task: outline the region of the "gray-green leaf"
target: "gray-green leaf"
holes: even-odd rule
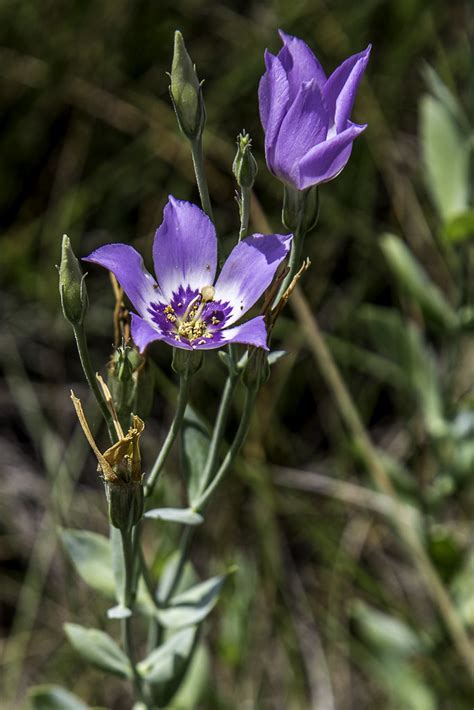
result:
[[[185,525],[189,525],[193,526],[201,524],[204,520],[202,516],[190,508],[185,509],[165,508],[156,508],[146,512],[144,517],[152,519],[156,519],[166,521],[179,523]]]
[[[168,628],[178,628],[196,624],[203,620],[210,612],[217,602],[222,587],[227,575],[222,575],[211,578],[172,598],[166,608],[157,611],[157,616],[161,624]]]
[[[88,531],[68,529],[60,529],[60,535],[64,548],[80,576],[93,588],[112,598],[115,592],[115,582],[112,567],[112,562],[109,541],[104,536]]]
[[[193,626],[182,630],[174,634],[162,645],[156,649],[146,658],[137,665],[137,670],[144,679],[152,683],[162,684],[172,680],[186,662],[193,648],[197,632],[197,627]]]
[[[112,638],[102,631],[95,629],[85,628],[79,625],[70,623],[65,623],[64,628],[65,632],[70,642],[81,656],[101,669],[122,677],[131,678],[131,669],[128,659]]]
[[[453,117],[451,110],[438,99],[426,94],[420,101],[420,131],[425,169],[425,178],[435,205],[443,222],[465,211],[468,205],[469,183],[469,147],[467,139],[463,136]]]
[[[88,706],[84,703],[78,697],[59,686],[50,684],[52,685],[42,685],[31,688],[29,692],[29,703],[32,710],[89,710]]]
[[[204,484],[203,479],[203,475],[209,447],[210,438],[208,430],[204,422],[189,405],[186,409],[182,430],[182,444],[184,463],[184,468],[187,484],[189,501],[195,500],[199,495]]]

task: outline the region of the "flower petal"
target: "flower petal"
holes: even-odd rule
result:
[[[136,310],[141,314],[146,313],[147,306],[152,300],[158,301],[163,297],[154,279],[145,268],[141,255],[131,246],[124,244],[108,244],[94,251],[87,257],[83,258],[83,261],[99,264],[113,273],[117,279]]]
[[[353,55],[346,60],[332,73],[323,89],[323,93],[333,122],[338,133],[343,130],[350,116],[355,99],[357,90],[368,62],[372,45],[369,45],[363,52]]]
[[[229,303],[232,309],[225,322],[226,326],[235,322],[244,315],[258,299],[270,284],[279,265],[287,255],[293,235],[283,235],[275,234],[267,235],[255,234],[243,240],[236,245],[228,257],[216,282],[214,299],[223,303]]]
[[[307,44],[302,40],[298,38],[287,34],[283,31],[279,30],[280,36],[284,43],[284,47],[278,52],[278,57],[287,75],[290,93],[290,102],[295,99],[302,84],[314,79],[321,91],[327,79],[323,69],[317,58]]]
[[[289,86],[286,73],[279,59],[266,50],[265,53],[265,62],[267,70],[260,80],[258,93],[259,99],[259,106],[261,122],[265,132],[265,148],[267,163],[271,166],[274,144],[280,125],[285,113],[289,99]]]
[[[203,349],[205,350],[217,348],[230,343],[237,343],[256,346],[268,350],[267,339],[267,332],[264,317],[260,315],[242,324],[236,326],[232,328],[228,328],[217,332],[214,338],[205,342],[199,341],[193,346],[197,349]]]
[[[165,208],[163,222],[156,232],[153,248],[155,271],[160,287],[167,301],[171,301],[173,294],[181,286],[199,290],[207,285],[212,285],[215,277],[217,261],[217,240],[214,226],[208,216],[197,206],[189,202],[178,200],[171,196]]]
[[[368,126],[360,125],[349,122],[348,128],[342,132],[328,140],[321,143],[310,150],[300,163],[299,170],[299,189],[305,189],[311,186],[330,181],[338,175],[345,166],[350,156],[354,139]]]
[[[131,333],[134,343],[142,353],[151,342],[158,340],[162,341],[173,347],[177,347],[183,349],[192,349],[187,341],[177,341],[174,336],[165,333],[155,328],[142,318],[133,313],[131,315]]]
[[[299,162],[308,152],[312,148],[326,138],[328,125],[328,115],[322,95],[317,83],[313,80],[302,85],[295,100],[291,105],[281,124],[273,156],[273,165],[275,173],[292,184],[299,189],[298,180],[298,168]]]
[[[139,316],[131,312],[131,333],[133,341],[138,348],[140,352],[144,351],[148,344],[156,340],[161,340],[162,336],[158,330],[157,330],[145,320]]]

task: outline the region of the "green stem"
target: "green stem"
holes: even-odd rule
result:
[[[247,389],[242,417],[234,439],[222,463],[207,489],[201,495],[194,505],[195,510],[201,510],[205,505],[234,461],[245,439],[249,429],[253,408],[257,394],[257,390],[251,390]]]
[[[210,480],[214,471],[228,416],[229,411],[232,401],[238,379],[238,374],[230,373],[227,379],[221,399],[210,443],[201,485],[199,490],[200,494],[204,491]]]
[[[189,378],[182,374],[180,378],[178,399],[176,412],[169,430],[159,454],[154,464],[145,487],[145,494],[147,497],[151,495],[158,480],[164,464],[172,446],[180,429],[184,416],[189,394]]]
[[[294,233],[288,266],[289,268],[287,275],[281,285],[277,296],[274,303],[274,308],[277,306],[296,273],[300,265],[303,245],[305,235],[302,229],[297,228]]]
[[[94,370],[93,369],[89,354],[86,337],[82,326],[73,326],[74,335],[76,340],[77,348],[84,373],[89,386],[94,395],[106,423],[110,438],[113,444],[116,440],[116,435],[111,416],[102,393],[98,385]]]
[[[121,534],[124,564],[124,605],[132,611],[134,599],[133,598],[133,548],[131,535],[130,531],[121,530]],[[137,697],[143,702],[143,695],[141,679],[136,667],[135,657],[131,629],[131,615],[121,620],[122,643],[132,669],[134,689]]]
[[[246,236],[248,230],[250,215],[251,193],[251,189],[247,187],[241,187],[240,208],[240,221],[239,242]]]
[[[204,167],[204,160],[202,144],[202,138],[199,137],[191,141],[191,151],[196,180],[201,202],[203,209],[212,221],[214,221],[213,214]]]

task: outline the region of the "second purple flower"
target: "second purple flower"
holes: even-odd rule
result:
[[[284,45],[276,57],[267,51],[265,55],[266,71],[260,82],[259,91],[260,116],[265,133],[265,148],[267,164],[272,173],[299,191],[331,180],[338,175],[345,166],[350,156],[353,140],[367,127],[349,121],[358,86],[368,62],[371,46],[362,52],[349,57],[327,78],[318,60],[305,42],[280,31]]]

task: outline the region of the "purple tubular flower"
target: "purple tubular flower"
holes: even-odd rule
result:
[[[98,249],[83,260],[103,266],[114,274],[137,312],[132,314],[131,329],[133,340],[141,352],[153,341],[162,340],[174,347],[190,350],[218,348],[228,343],[241,343],[267,349],[267,332],[263,316],[258,316],[241,324],[235,325],[256,302],[270,284],[278,267],[289,251],[292,235],[253,235],[239,242],[229,256],[216,281],[217,255],[217,240],[214,226],[205,213],[196,205],[170,197],[165,207],[163,223],[156,231],[153,248],[153,257],[157,282],[145,268],[142,258],[133,247],[123,244],[109,244]]]
[[[265,57],[266,71],[261,79],[259,87],[259,103],[261,120],[265,133],[265,148],[267,164],[272,173],[286,183],[300,190],[334,179],[344,168],[350,156],[354,139],[366,128],[366,124],[358,125],[349,120],[359,84],[368,62],[371,44],[362,52],[351,56],[338,67],[328,79],[315,56],[305,42],[280,31],[284,45],[276,57],[266,50]]]

